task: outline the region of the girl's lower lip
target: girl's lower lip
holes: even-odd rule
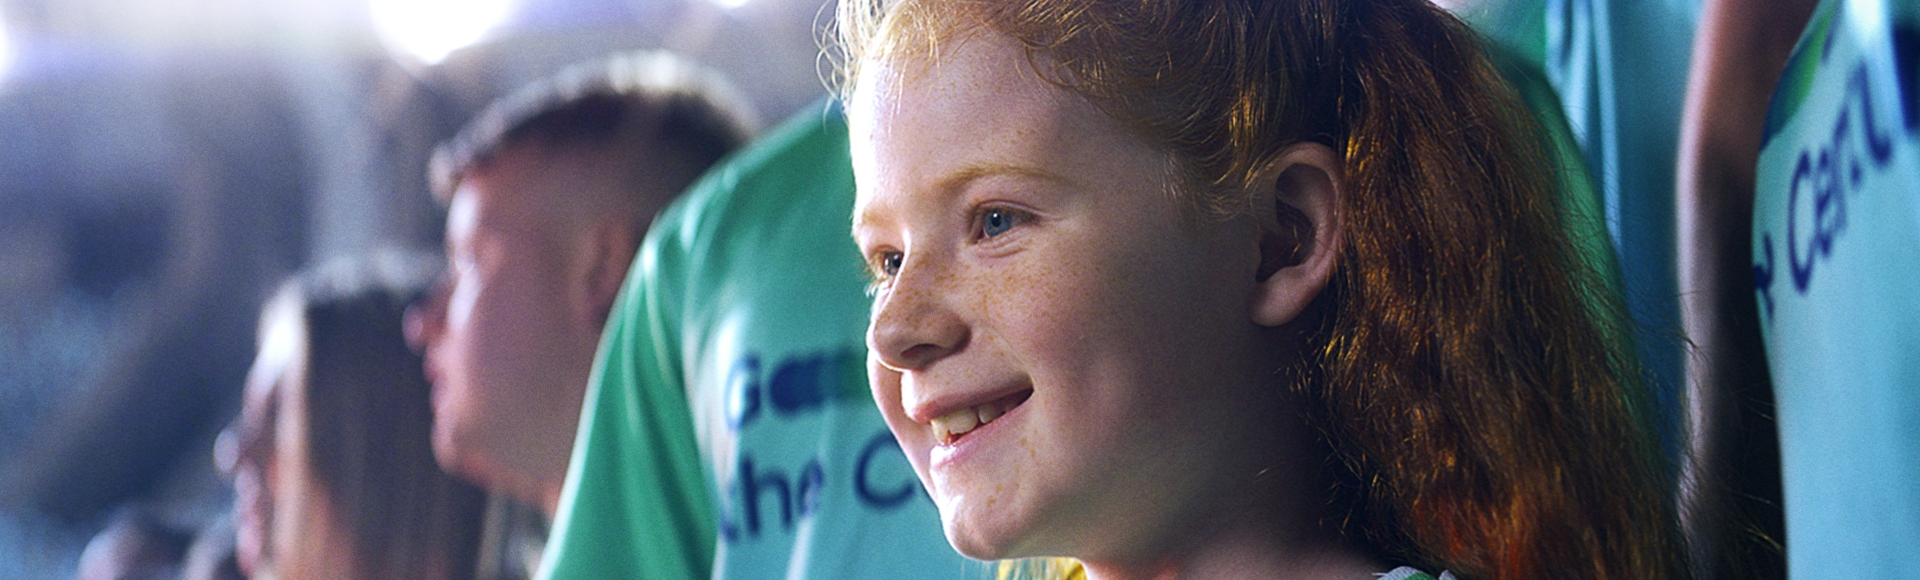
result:
[[[976,455],[989,452],[983,448],[992,446],[993,439],[1004,424],[1021,417],[1028,401],[1024,401],[992,421],[977,427],[951,443],[935,443],[930,451],[929,466],[935,469],[947,469]]]

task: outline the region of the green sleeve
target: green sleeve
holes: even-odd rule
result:
[[[1605,222],[1604,202],[1601,192],[1594,181],[1567,119],[1558,93],[1547,80],[1539,66],[1514,49],[1504,44],[1492,43],[1486,45],[1488,58],[1516,91],[1526,107],[1533,113],[1542,131],[1540,147],[1547,153],[1562,196],[1563,223],[1579,256],[1602,275],[1607,292],[1618,293],[1621,284],[1619,266]]]
[[[679,316],[672,296],[679,287],[670,281],[679,262],[661,247],[673,239],[671,209],[644,243],[611,315],[591,377],[569,472],[538,578],[550,580],[621,578],[653,580],[709,579],[715,550],[716,520],[681,376],[674,328]]]
[[[1526,107],[1533,113],[1543,132],[1541,145],[1547,153],[1559,182],[1564,211],[1564,224],[1579,255],[1601,274],[1607,287],[1598,291],[1614,293],[1616,301],[1622,284],[1620,266],[1606,222],[1603,192],[1570,123],[1561,96],[1547,76],[1547,7],[1539,0],[1517,0],[1504,3],[1488,3],[1463,9],[1456,13],[1483,37],[1482,46],[1489,60],[1516,91]]]

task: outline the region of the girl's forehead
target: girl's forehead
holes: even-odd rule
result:
[[[963,45],[942,50],[939,62],[877,61],[867,68],[847,107],[855,168],[863,200],[876,188],[884,190],[927,188],[989,170],[1014,169],[995,173],[1046,174],[1071,177],[1075,173],[1106,170],[1116,161],[1132,162],[1145,143],[1075,93],[1039,76],[1019,44],[996,32],[971,35]]]

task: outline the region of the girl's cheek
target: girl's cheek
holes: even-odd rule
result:
[[[890,429],[903,445],[911,443],[909,428],[913,423],[905,414],[902,400],[901,377],[899,373],[881,365],[878,355],[870,351],[868,357],[868,372],[870,387],[874,400]]]

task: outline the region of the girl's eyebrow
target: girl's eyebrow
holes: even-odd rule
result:
[[[963,190],[974,181],[991,176],[1010,176],[1049,181],[1063,184],[1070,182],[1067,178],[1040,168],[1000,163],[984,163],[965,167],[949,174],[938,182],[938,189],[951,192]]]
[[[1035,167],[998,163],[984,163],[967,166],[949,173],[937,181],[932,189],[947,198],[963,191],[973,183],[984,178],[999,176],[1007,176],[1051,182],[1057,184],[1070,184],[1071,180],[1055,173]],[[875,214],[875,208],[884,204],[874,203],[863,206],[853,218],[853,227],[855,231],[880,224],[884,219]]]

